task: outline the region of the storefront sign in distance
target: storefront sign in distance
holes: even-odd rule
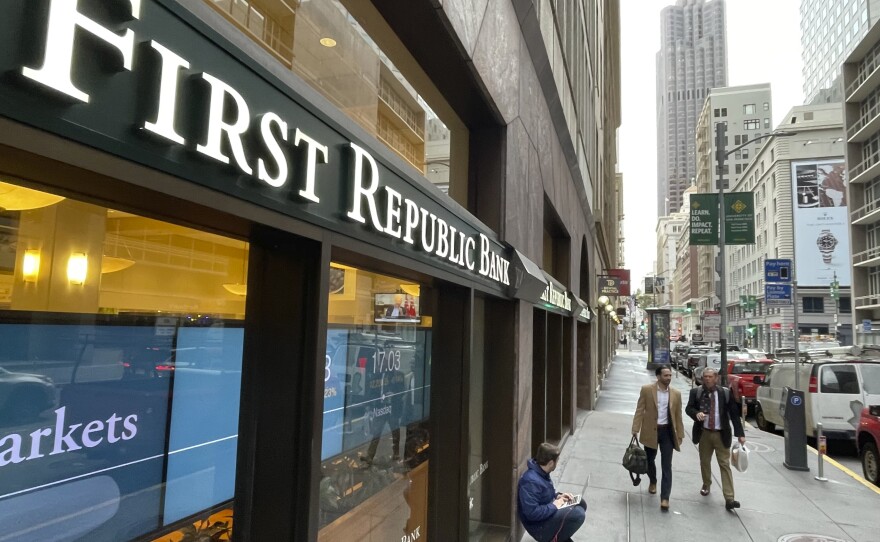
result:
[[[598,295],[613,296],[620,296],[620,278],[615,276],[605,275],[601,275],[597,277],[598,283]]]

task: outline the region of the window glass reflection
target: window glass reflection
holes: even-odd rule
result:
[[[0,302],[0,523],[11,540],[128,540],[174,528],[180,522],[233,501],[242,355],[247,243],[26,188],[5,176],[0,184]]]
[[[321,529],[318,540],[396,540],[405,535],[418,534],[423,540],[426,533],[430,396],[431,334],[432,318],[422,310],[419,285],[334,263],[330,270],[330,300],[329,323],[324,372],[324,407],[319,505]]]
[[[336,0],[316,1],[274,0],[205,0],[244,33],[312,86],[356,122],[386,145],[443,191],[448,193],[450,181],[451,136],[449,120],[443,121],[411,82],[412,78],[397,68],[385,50],[381,50],[341,1]],[[460,122],[455,122],[456,130],[464,130]]]

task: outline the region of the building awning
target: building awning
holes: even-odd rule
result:
[[[591,321],[591,311],[589,305],[584,301],[572,293],[571,296],[573,300],[572,307],[572,316],[581,322],[588,323]]]
[[[547,281],[543,272],[537,264],[533,262],[516,249],[511,249],[511,267],[512,271],[509,276],[510,280],[509,295],[517,299],[521,299],[536,304],[542,303],[541,297],[547,286]]]

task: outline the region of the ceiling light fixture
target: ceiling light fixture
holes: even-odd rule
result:
[[[337,45],[337,41],[335,39],[328,37],[324,37],[319,40],[319,43],[325,47],[329,48],[333,48]]]
[[[247,247],[247,243],[243,243],[242,250],[242,268],[240,281],[233,283],[223,283],[222,286],[225,290],[234,295],[239,296],[247,296],[247,272],[246,268],[248,255]]]
[[[102,274],[112,273],[126,269],[134,265],[135,261],[130,259],[104,255],[102,258],[101,269]]]
[[[64,197],[0,181],[0,210],[13,211],[31,210],[49,206],[57,203],[65,199]],[[3,179],[14,180],[3,177]]]

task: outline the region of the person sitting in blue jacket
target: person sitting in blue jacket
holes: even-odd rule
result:
[[[566,542],[571,540],[571,536],[581,527],[585,520],[586,503],[582,500],[573,504],[574,494],[556,492],[549,475],[556,468],[560,452],[559,448],[549,443],[541,443],[534,458],[528,460],[528,468],[518,482],[518,512],[520,520],[528,533],[539,542]]]

